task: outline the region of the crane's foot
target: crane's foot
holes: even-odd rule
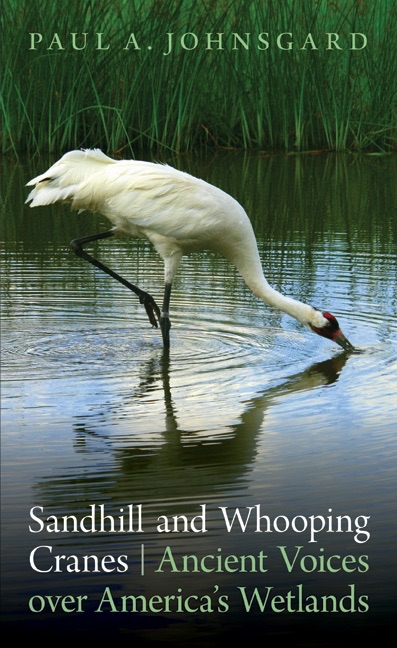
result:
[[[152,296],[148,293],[145,292],[140,295],[140,303],[144,305],[147,314],[150,322],[153,327],[158,328],[158,322],[161,326],[161,315],[160,310],[157,304]]]

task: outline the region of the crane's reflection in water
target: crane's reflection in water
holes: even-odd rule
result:
[[[213,440],[198,441],[191,432],[185,432],[178,422],[178,407],[173,400],[170,382],[172,363],[169,353],[164,353],[160,360],[152,358],[143,369],[140,383],[132,393],[116,406],[103,404],[101,411],[86,418],[78,416],[75,425],[75,447],[79,452],[90,451],[89,440],[96,436],[95,426],[96,417],[101,429],[99,436],[101,443],[108,444],[112,440],[104,432],[106,414],[113,421],[124,417],[123,411],[130,408],[140,395],[156,389],[163,392],[164,402],[163,442],[151,447],[133,447],[118,450],[113,448],[112,453],[118,469],[110,478],[111,491],[118,501],[117,484],[125,484],[125,479],[129,481],[129,491],[137,500],[148,495],[148,484],[152,484],[156,491],[160,486],[161,496],[172,500],[182,494],[185,499],[190,495],[196,499],[200,494],[197,489],[200,483],[203,496],[216,491],[221,487],[231,486],[241,479],[252,466],[257,451],[258,437],[268,409],[276,399],[294,393],[308,390],[335,382],[347,360],[347,355],[343,353],[324,361],[315,363],[309,368],[292,376],[284,383],[267,389],[261,394],[244,403],[242,411],[235,425],[229,425]],[[183,415],[194,419],[194,407]],[[198,484],[196,471],[203,466]],[[209,471],[208,466],[217,467],[217,471]],[[195,468],[190,472],[189,466]],[[184,468],[180,473],[178,467]],[[129,422],[133,429],[133,421]],[[181,404],[181,409],[187,405]],[[263,431],[266,436],[266,426]]]

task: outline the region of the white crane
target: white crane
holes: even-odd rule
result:
[[[226,192],[202,180],[163,164],[132,160],[113,160],[97,149],[69,151],[44,173],[27,182],[28,187],[34,185],[26,200],[33,207],[60,202],[70,203],[73,209],[97,212],[107,217],[113,226],[109,231],[73,240],[70,245],[74,252],[114,278],[137,294],[144,305],[151,324],[156,327],[160,323],[164,347],[168,348],[170,327],[169,310],[172,283],[182,256],[201,250],[209,250],[219,253],[235,265],[251,291],[267,304],[289,314],[318,334],[335,342],[348,351],[354,348],[340,330],[338,322],[333,315],[283,295],[269,285],[264,275],[253,230],[249,218],[241,205]],[[87,243],[117,234],[148,238],[163,259],[165,287],[161,312],[152,296],[129,282],[86,252],[83,248]]]

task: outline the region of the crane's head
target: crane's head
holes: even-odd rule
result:
[[[311,330],[323,337],[330,339],[347,351],[353,351],[354,349],[353,345],[349,342],[340,329],[337,319],[330,313],[326,311],[324,312],[317,311],[317,321],[319,319],[318,315],[322,315],[322,320],[317,322],[316,325],[309,323]]]

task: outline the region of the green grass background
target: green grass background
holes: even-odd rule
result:
[[[397,29],[397,0],[80,0],[3,0],[1,16],[2,67],[1,90],[1,149],[7,154],[58,152],[72,148],[96,146],[121,156],[139,149],[157,151],[165,148],[177,152],[188,152],[200,147],[254,149],[263,151],[356,150],[378,153],[396,151]],[[350,50],[350,32],[364,33],[369,42],[362,50]],[[292,50],[282,50],[276,46],[277,34],[292,31]],[[326,32],[338,33],[342,50],[326,48]],[[207,33],[215,40],[222,33],[223,49],[207,48]],[[167,32],[175,32],[175,47],[170,55],[163,55],[167,48]],[[245,41],[250,33],[250,46],[233,49],[235,32]],[[258,33],[268,32],[269,48],[259,49]],[[34,31],[44,38],[31,50],[30,36]],[[124,49],[132,32],[140,49]],[[309,32],[318,50],[304,44]],[[102,33],[103,50],[98,50],[96,33]],[[85,49],[72,49],[72,33],[76,33],[76,45]],[[185,49],[179,42],[186,32]]]

